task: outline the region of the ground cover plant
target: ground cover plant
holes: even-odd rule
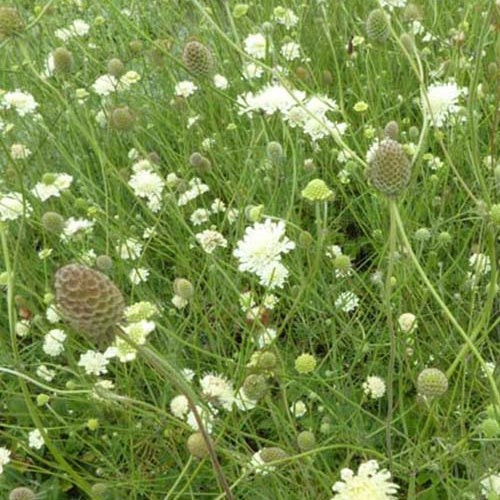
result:
[[[499,285],[500,171],[498,123],[500,118],[500,2],[493,0],[264,0],[245,3],[232,0],[15,0],[0,3],[0,499],[218,499],[275,500],[499,499],[500,495]]]

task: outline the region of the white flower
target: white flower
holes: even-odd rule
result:
[[[206,230],[196,234],[195,237],[202,247],[205,252],[210,254],[214,252],[217,247],[227,247],[227,241],[222,234],[217,231],[213,230]]]
[[[54,34],[59,39],[64,42],[65,42],[74,37],[80,36],[81,37],[86,36],[90,28],[90,27],[86,22],[80,19],[76,19],[68,28],[64,28],[56,30]]]
[[[214,418],[212,414],[207,410],[197,405],[196,404],[196,409],[207,432],[211,433],[213,429],[213,424]],[[187,424],[195,431],[200,431],[199,426],[197,421],[192,411],[190,411],[187,416],[186,419]]]
[[[389,481],[391,477],[390,473],[384,469],[379,471],[379,464],[374,459],[364,463],[359,466],[357,475],[349,468],[342,469],[340,473],[342,481],[337,482],[333,485],[332,489],[335,494],[331,500],[395,500],[398,487],[399,486]]]
[[[290,412],[297,418],[301,418],[303,416],[307,413],[307,407],[303,401],[302,400],[298,400],[292,404],[290,408]]]
[[[244,42],[244,49],[246,53],[253,57],[257,59],[263,59],[266,54],[266,39],[262,34],[258,33],[248,35]]]
[[[284,58],[288,61],[292,61],[299,58],[300,56],[300,45],[297,43],[292,41],[292,42],[285,43],[281,48],[281,53]]]
[[[349,312],[354,310],[358,307],[359,303],[359,297],[351,291],[347,291],[340,294],[334,303],[335,307],[345,312]]]
[[[30,323],[29,320],[21,320],[16,322],[15,329],[16,335],[20,337],[24,337],[28,335],[30,327]]]
[[[493,376],[494,373],[496,368],[496,363],[494,362],[485,362],[485,364],[484,369],[482,366],[481,368],[485,376],[489,375]]]
[[[181,394],[173,398],[170,403],[170,409],[172,414],[178,418],[182,419],[186,416],[189,411],[189,407],[188,400],[185,396]]]
[[[386,391],[386,385],[383,379],[377,376],[368,376],[366,380],[362,385],[365,394],[373,399],[378,399],[384,396]]]
[[[260,78],[263,74],[264,72],[262,68],[258,65],[254,63],[249,63],[244,66],[243,71],[243,75],[245,79],[250,80],[256,78]]]
[[[212,213],[220,213],[225,211],[226,209],[226,207],[223,201],[218,198],[215,198],[211,205],[211,209]]]
[[[23,202],[23,198],[22,193],[13,192],[0,196],[0,221],[16,220],[24,214],[29,215],[32,210],[31,205],[26,201]]]
[[[126,319],[130,322],[135,322],[143,320],[146,320],[159,313],[157,306],[150,302],[146,301],[141,301],[133,304],[125,308],[124,315]]]
[[[219,89],[222,90],[226,90],[229,86],[229,84],[227,78],[222,75],[218,74],[215,74],[213,78],[214,86]]]
[[[41,433],[38,429],[36,429],[28,433],[28,444],[30,448],[37,449],[37,450],[42,448],[43,447],[45,443],[43,437]]]
[[[76,235],[87,234],[91,232],[94,226],[94,222],[87,219],[77,219],[71,216],[65,223],[61,237],[62,240],[65,241]]]
[[[129,88],[131,84],[138,83],[141,79],[141,78],[140,74],[135,71],[127,71],[126,73],[121,76],[118,85],[118,90],[124,90]]]
[[[181,374],[188,382],[192,382],[194,378],[195,374],[195,373],[192,369],[188,368],[185,368],[181,370]]]
[[[189,181],[189,188],[184,192],[180,196],[178,200],[178,206],[185,206],[188,202],[193,200],[204,193],[209,191],[209,187],[205,184],[199,178],[195,177]]]
[[[48,368],[48,367],[42,364],[37,368],[36,373],[37,376],[48,382],[51,382],[55,376],[56,375],[56,371]]]
[[[61,317],[54,305],[52,305],[47,308],[46,313],[46,317],[48,321],[52,324],[56,323],[60,321]]]
[[[403,7],[407,4],[407,0],[379,0],[382,7],[387,7],[391,12],[394,8],[399,7]]]
[[[148,169],[144,169],[136,172],[132,175],[129,181],[129,184],[133,190],[136,196],[148,199],[149,202],[158,202],[158,209],[161,208],[159,204],[165,184],[164,180],[156,173]]]
[[[469,259],[469,265],[473,270],[474,274],[479,275],[483,275],[489,273],[491,269],[491,264],[490,259],[487,255],[480,253],[473,253]]]
[[[234,390],[231,382],[222,376],[211,374],[206,374],[200,381],[200,385],[204,396],[212,403],[219,404],[226,410],[231,410],[234,399]]]
[[[500,474],[496,473],[498,474],[493,474],[486,478],[481,481],[482,494],[488,498],[491,498],[487,495],[493,494],[496,495],[500,495]]]
[[[139,258],[142,252],[143,244],[133,238],[128,238],[127,240],[116,248],[116,250],[122,260],[134,260]]]
[[[198,208],[200,209],[197,209],[191,214],[190,219],[191,223],[195,226],[201,225],[209,221],[210,213],[208,210],[203,208]]]
[[[150,272],[148,269],[141,267],[132,270],[129,274],[129,278],[132,283],[136,285],[137,285],[143,282],[147,281]]]
[[[178,309],[182,309],[186,307],[188,305],[189,301],[186,299],[180,296],[175,294],[172,299],[171,301],[175,308],[176,307]]]
[[[8,109],[15,109],[19,116],[23,117],[24,116],[33,113],[38,106],[38,103],[34,99],[32,95],[26,92],[22,92],[21,90],[17,90],[5,93],[3,97],[3,101],[2,105]]]
[[[114,76],[106,74],[98,77],[92,86],[92,90],[99,95],[104,97],[115,91],[117,89],[118,81]]]
[[[279,24],[284,25],[288,29],[294,27],[298,22],[298,18],[295,14],[291,9],[278,6],[273,11],[273,19]]]
[[[59,197],[61,192],[69,188],[73,180],[72,176],[68,174],[63,173],[61,174],[48,174],[52,177],[49,182],[44,182],[44,181],[37,183],[31,191],[35,197],[37,197],[41,202],[45,201],[51,197]],[[46,179],[48,176],[43,178]]]
[[[415,315],[411,313],[404,313],[399,316],[398,320],[398,324],[400,329],[403,333],[410,333],[414,331],[417,327],[417,319]]]
[[[109,362],[110,352],[104,354],[91,350],[87,350],[85,354],[81,355],[77,366],[82,366],[85,370],[86,374],[90,375],[92,374],[98,376],[107,373],[107,369],[106,367]]]
[[[146,342],[147,336],[154,330],[156,325],[153,321],[141,320],[130,324],[123,328],[124,332],[137,344],[142,345]],[[111,347],[110,346],[104,354],[107,357],[117,356],[121,362],[127,362],[136,358],[136,350],[132,347],[124,340],[117,337]]]
[[[284,113],[288,112],[291,108],[304,100],[306,95],[305,92],[294,89],[290,89],[278,84],[269,84],[256,94],[249,92],[244,95],[238,96],[237,101],[240,107],[240,114],[248,113],[259,110],[263,111],[265,114],[270,115],[278,111]]]
[[[424,113],[428,115],[430,120],[433,119],[436,127],[442,127],[449,116],[457,112],[459,108],[457,104],[459,98],[467,93],[467,88],[460,88],[453,82],[445,84],[440,84],[438,83],[430,85],[427,91],[427,100],[424,96],[422,99],[422,108]]]
[[[289,273],[288,269],[279,261],[273,261],[273,262],[259,270],[256,274],[260,279],[260,284],[265,287],[269,289],[282,288],[288,277]]]
[[[22,144],[16,143],[11,146],[10,153],[12,159],[17,160],[22,159],[26,159],[32,154],[31,150],[24,145]]]
[[[262,475],[266,475],[274,470],[275,470],[275,466],[267,465],[264,461],[261,456],[261,449],[259,451],[253,454],[250,461],[249,465],[249,469],[253,472]]]
[[[63,342],[65,341],[66,337],[65,332],[59,329],[52,329],[46,334],[44,338],[43,351],[48,355],[53,357],[57,356],[63,352],[64,348]]]
[[[4,469],[4,466],[10,462],[10,459],[11,451],[4,447],[0,447],[0,474],[2,474]]]
[[[175,95],[178,96],[186,98],[192,95],[198,88],[193,82],[189,81],[185,80],[187,81],[182,81],[177,83],[175,86]]]

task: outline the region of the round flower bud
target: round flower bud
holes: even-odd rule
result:
[[[283,160],[284,155],[282,146],[279,142],[273,141],[272,141],[267,144],[266,149],[266,153],[267,157],[270,161],[274,163],[278,163]]]
[[[335,257],[333,264],[335,269],[339,271],[344,272],[348,271],[351,267],[351,260],[349,256],[348,255],[340,254]]]
[[[428,242],[431,237],[431,233],[428,228],[423,227],[416,230],[413,236],[414,236],[415,240],[423,243],[424,242]]]
[[[384,129],[384,136],[391,139],[396,140],[398,139],[399,133],[399,126],[397,122],[395,121],[389,121],[391,122],[387,123]]]
[[[396,196],[401,193],[408,184],[411,177],[411,164],[402,146],[397,142],[391,139],[386,139],[374,145],[370,150],[368,154],[368,168],[367,175],[373,186],[387,196]]]
[[[440,245],[445,245],[449,244],[452,240],[452,238],[449,232],[443,231],[438,236],[438,243],[442,244]]]
[[[493,77],[497,75],[498,71],[498,67],[496,63],[494,62],[490,62],[488,66],[488,72],[489,76]]]
[[[57,235],[61,233],[64,227],[64,219],[59,213],[50,211],[43,214],[41,219],[44,230],[49,233],[55,234]]]
[[[245,208],[244,212],[247,219],[252,222],[257,222],[261,220],[263,215],[264,205],[260,205],[256,206],[254,205],[250,205],[246,207]]]
[[[96,267],[102,271],[107,271],[111,269],[113,265],[113,260],[107,255],[99,255],[96,259]]]
[[[268,385],[265,378],[261,375],[257,374],[251,374],[245,378],[242,388],[242,390],[245,396],[252,400],[257,401],[266,395],[268,389]]]
[[[314,243],[314,239],[312,235],[307,231],[302,231],[299,235],[299,245],[304,248],[308,248]]]
[[[312,372],[316,368],[317,362],[314,356],[310,354],[304,353],[297,357],[295,361],[295,368],[299,374],[306,374]]]
[[[63,47],[60,47],[55,49],[52,55],[53,57],[54,68],[56,72],[61,73],[66,73],[72,70],[73,62],[73,58],[72,53]]]
[[[143,42],[140,40],[131,40],[133,41],[129,42],[129,47],[130,51],[134,54],[138,54],[142,52],[143,48]]]
[[[262,460],[266,463],[277,461],[285,459],[289,456],[282,448],[278,447],[264,447],[260,452],[260,456]]]
[[[123,107],[119,107],[112,110],[110,116],[109,121],[110,127],[116,130],[121,131],[130,131],[134,126],[136,119],[135,115],[127,105]]]
[[[108,74],[109,74],[117,78],[119,78],[124,74],[125,70],[124,64],[123,63],[120,59],[116,58],[113,58],[108,61],[107,68]]]
[[[192,298],[194,294],[194,288],[191,282],[184,278],[177,278],[174,280],[173,287],[174,293],[183,299],[188,300]]]
[[[500,226],[500,204],[494,204],[496,205],[492,205],[489,214],[492,221],[495,225]]]
[[[209,455],[209,450],[206,442],[201,432],[196,432],[191,434],[188,439],[186,444],[187,448],[191,455],[197,458],[202,459]]]
[[[268,351],[261,353],[257,361],[257,366],[260,368],[264,370],[271,370],[275,367],[277,363],[277,359],[275,354],[271,352]]]
[[[312,449],[316,446],[316,441],[314,433],[310,431],[303,431],[297,435],[297,444],[298,448],[302,451],[307,451]]]
[[[372,41],[377,42],[382,42],[386,41],[390,33],[389,17],[383,9],[375,9],[370,12],[366,21],[366,30],[368,38]]]
[[[408,133],[411,140],[415,140],[418,139],[419,135],[419,129],[415,126],[410,127],[410,128]]]
[[[203,154],[202,156],[199,152],[193,152],[189,158],[189,162],[191,166],[198,167],[200,166],[203,158]]]
[[[298,66],[295,70],[295,74],[297,78],[298,79],[302,81],[307,83],[310,79],[310,75],[308,70],[304,67],[302,66]]]
[[[332,73],[328,70],[324,70],[322,73],[322,82],[324,86],[329,86],[333,84],[333,77]]]
[[[23,27],[23,23],[21,19],[17,10],[10,7],[6,7],[2,6],[0,9],[0,39],[13,35],[20,31]]]
[[[334,195],[333,191],[329,189],[325,182],[320,179],[312,179],[302,191],[302,196],[310,201],[330,201],[333,199]]]
[[[111,327],[115,326],[123,318],[124,306],[124,300],[120,291],[108,277],[100,272],[79,264],[69,264],[62,267],[56,272],[55,281],[56,303],[63,316],[75,329],[86,333],[95,338],[105,335]]]
[[[420,373],[417,379],[417,390],[419,394],[428,397],[438,397],[443,395],[448,390],[448,380],[445,374],[441,370],[434,368],[427,368]]]
[[[500,423],[496,419],[488,418],[480,424],[479,430],[483,433],[486,438],[494,438],[500,435]]]
[[[25,487],[18,487],[10,491],[9,496],[9,500],[34,500],[36,497],[35,493],[29,488]]]
[[[209,49],[201,43],[196,41],[190,41],[185,45],[182,56],[183,63],[190,72],[197,76],[206,75],[213,69],[213,58]]]

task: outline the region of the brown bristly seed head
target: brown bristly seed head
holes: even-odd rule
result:
[[[84,265],[76,264],[69,264],[62,267],[56,272],[55,281],[56,303],[63,316],[74,328],[95,338],[105,337],[109,330],[122,319],[124,310],[124,300],[121,292],[107,276]]]

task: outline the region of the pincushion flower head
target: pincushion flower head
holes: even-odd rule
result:
[[[334,484],[332,489],[336,495],[330,500],[395,500],[398,486],[390,481],[391,477],[390,473],[386,469],[379,470],[379,463],[375,460],[370,460],[359,466],[357,475],[349,468],[342,469],[340,473],[342,481],[339,481]]]
[[[438,128],[443,126],[448,118],[459,111],[458,101],[460,97],[467,95],[467,88],[459,88],[455,81],[451,81],[445,84],[435,83],[429,86],[426,93],[428,97],[423,96],[421,105],[423,113],[428,116],[429,120]]]

